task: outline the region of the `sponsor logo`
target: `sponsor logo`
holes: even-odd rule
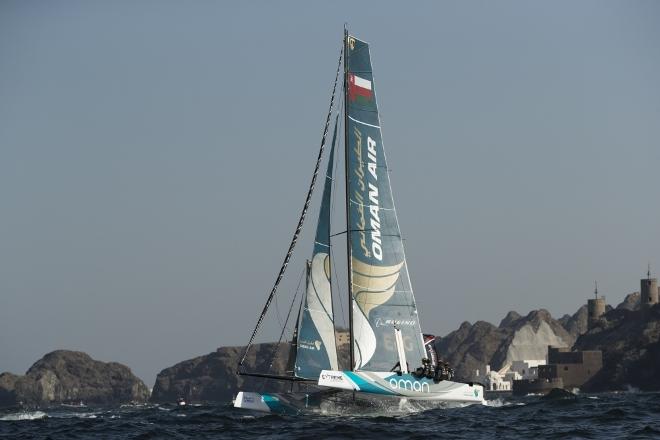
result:
[[[354,151],[358,164],[354,171],[357,178],[357,184],[359,189],[356,188],[354,196],[358,205],[358,216],[357,227],[360,231],[360,245],[366,257],[369,258],[372,256],[382,262],[383,256],[381,226],[378,181],[377,144],[375,140],[367,135],[367,146],[366,155],[367,163],[363,159],[363,138],[362,134],[358,128],[354,126],[354,132],[356,140]],[[371,245],[369,250],[366,241],[366,231],[370,231]],[[368,207],[369,213],[369,218],[368,223],[364,209]],[[364,169],[365,164],[371,179],[366,179],[367,176]],[[364,195],[368,195],[368,205],[366,203]]]
[[[475,387],[474,392],[474,396],[477,397],[479,396],[478,388],[477,390]]]
[[[381,236],[381,221],[379,215],[379,196],[378,187],[372,183],[368,181],[370,208],[369,206],[371,233],[371,251],[375,258],[382,262],[383,255]],[[376,142],[369,135],[367,138],[367,156],[369,161],[367,168],[376,183],[378,178],[377,172],[377,163]]]
[[[322,380],[333,382],[343,382],[344,379],[342,374],[324,373],[323,372],[320,376]]]
[[[429,384],[424,382],[420,382],[416,380],[405,379],[401,378],[391,378],[389,381],[389,386],[394,390],[406,390],[425,393],[430,393],[430,388]]]
[[[386,326],[390,327],[395,326],[413,326],[416,324],[416,320],[407,320],[387,319],[383,319],[379,317],[375,319],[375,326],[377,327]]]
[[[322,341],[318,340],[312,341],[302,341],[302,340],[298,342],[298,347],[303,349],[310,350],[314,350],[318,351],[321,350],[322,345]]]

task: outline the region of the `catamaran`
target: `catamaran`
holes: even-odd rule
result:
[[[240,391],[233,402],[235,407],[275,413],[295,413],[303,411],[325,396],[341,392],[354,396],[364,393],[374,396],[413,400],[464,403],[483,403],[483,388],[480,384],[456,382],[418,367],[429,363],[410,279],[389,177],[389,171],[383,144],[369,44],[345,32],[316,166],[299,221],[279,273],[238,367],[238,374],[316,384],[318,393],[264,393]],[[287,268],[304,223],[321,164],[334,108],[335,96],[342,69],[343,73],[343,105],[335,120],[312,256],[306,265],[306,282],[291,344],[291,371],[284,374],[268,374],[246,371],[245,360]],[[339,367],[331,282],[331,200],[335,152],[339,125],[343,126],[346,227],[349,331],[349,364],[344,370]]]

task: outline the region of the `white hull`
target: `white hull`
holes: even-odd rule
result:
[[[423,378],[418,378],[410,374],[400,374],[389,372],[339,371],[323,370],[320,375],[318,385],[332,388],[387,396],[421,400],[484,404],[483,387],[477,384],[467,384],[445,380],[437,382],[431,379]]]
[[[304,412],[315,411],[320,411],[323,401],[338,393],[334,391],[329,392],[325,391],[319,392],[318,390],[311,393],[302,392],[290,393],[261,393],[240,391],[237,395],[234,401],[234,407],[244,409],[268,413],[292,415],[300,414]]]
[[[268,404],[270,401],[277,402],[277,400],[265,398],[264,400],[264,395],[257,393],[240,391],[237,395],[234,401],[234,407],[239,408],[263,412],[269,413],[272,412],[277,412],[273,407],[277,404],[273,403],[270,407]]]

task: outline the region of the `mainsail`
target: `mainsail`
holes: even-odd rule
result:
[[[337,120],[336,120],[329,157],[314,245],[312,259],[308,264],[307,271],[306,293],[303,299],[303,307],[298,326],[296,352],[296,359],[294,373],[297,377],[306,378],[318,378],[322,369],[338,369],[332,302],[330,278],[331,271],[330,260],[330,207],[333,176],[334,151],[337,133]]]
[[[424,348],[418,315],[408,273],[402,240],[392,196],[378,113],[373,75],[368,44],[351,36],[347,36],[345,51],[345,76],[347,204],[351,300],[354,369],[370,371],[390,371],[399,360],[395,338],[394,327],[401,329],[406,357],[414,369],[424,356]]]

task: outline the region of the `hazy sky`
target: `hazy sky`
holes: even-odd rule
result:
[[[97,359],[124,362],[151,387],[159,369],[224,345],[244,345],[275,277],[294,228],[312,172],[346,21],[354,34],[370,42],[393,189],[424,331],[445,335],[465,320],[498,322],[509,309],[524,313],[544,306],[555,316],[574,312],[592,293],[594,279],[613,305],[638,287],[648,261],[660,272],[660,7],[659,1],[433,2],[402,6],[380,2],[5,1],[0,2],[0,370],[21,373],[46,352],[60,348],[84,350]],[[303,260],[310,255],[316,202],[282,292],[294,290]]]

